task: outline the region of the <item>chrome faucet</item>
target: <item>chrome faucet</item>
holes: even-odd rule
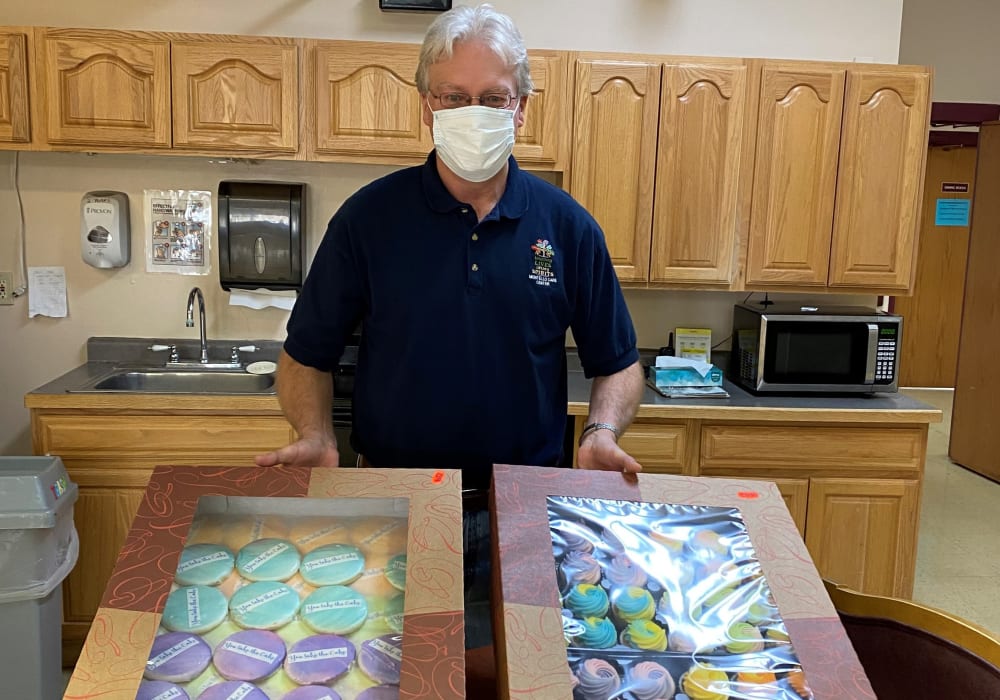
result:
[[[187,302],[185,327],[193,327],[194,301],[197,297],[198,305],[200,338],[200,363],[204,364],[208,364],[207,338],[206,331],[206,315],[204,297],[199,287],[195,287],[190,290]]]

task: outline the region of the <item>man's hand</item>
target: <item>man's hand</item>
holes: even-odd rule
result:
[[[339,467],[339,454],[335,442],[318,438],[303,438],[277,450],[256,456],[255,461],[257,466],[265,467],[279,465],[298,467]]]
[[[596,430],[585,437],[578,450],[578,466],[582,469],[588,469],[634,473],[640,472],[643,468],[635,459],[618,446],[613,433],[608,430]]]

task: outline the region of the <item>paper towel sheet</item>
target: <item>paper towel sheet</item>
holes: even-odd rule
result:
[[[265,289],[249,290],[241,290],[233,289],[230,295],[230,306],[241,306],[259,310],[269,307],[277,308],[289,311],[293,308],[297,294],[295,290],[274,291]]]

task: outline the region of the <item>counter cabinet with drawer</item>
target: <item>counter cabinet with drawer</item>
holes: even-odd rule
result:
[[[928,431],[927,423],[877,425],[870,423],[797,423],[667,419],[638,417],[619,441],[623,448],[640,461],[646,471],[694,476],[750,478],[776,482],[820,572],[826,578],[871,594],[910,597],[913,590],[920,495]],[[576,416],[577,437],[587,417]]]

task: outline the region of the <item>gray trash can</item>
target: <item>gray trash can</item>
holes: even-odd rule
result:
[[[73,521],[73,506],[78,494],[77,485],[71,482],[59,457],[0,457],[0,631],[0,693],[1,697],[47,700],[62,697],[64,686],[62,671],[62,582],[76,564],[79,549],[77,533]]]

